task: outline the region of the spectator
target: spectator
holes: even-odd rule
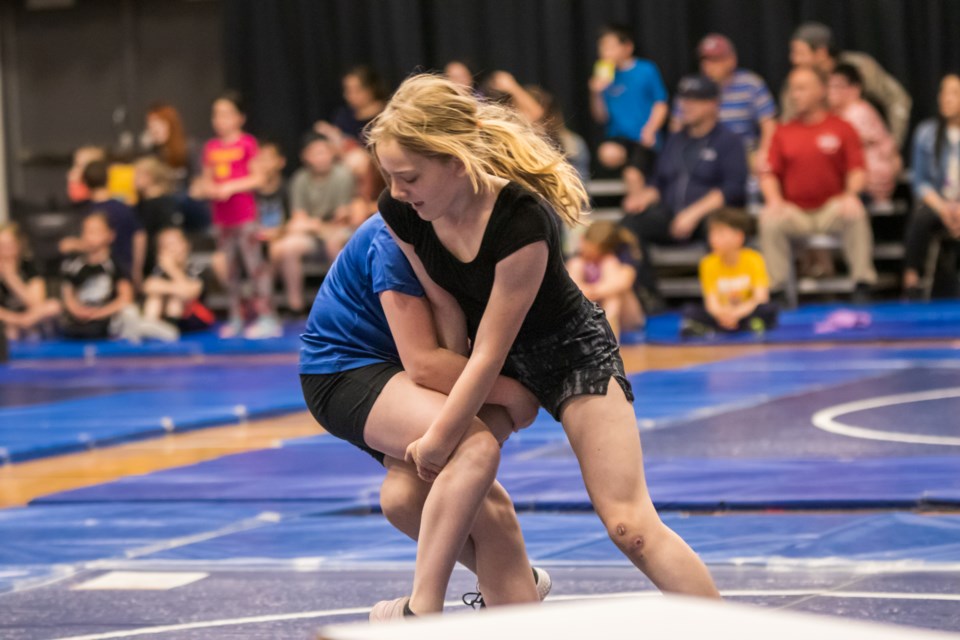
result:
[[[737,54],[732,42],[725,36],[718,34],[709,34],[702,39],[697,48],[701,73],[715,82],[720,88],[719,122],[743,139],[753,168],[756,158],[765,158],[770,139],[776,127],[776,105],[764,80],[754,72],[738,67]],[[672,123],[672,129],[677,130],[682,126],[679,120],[679,107],[675,100]]]
[[[149,320],[165,322],[176,327],[180,333],[194,332],[211,327],[215,319],[214,314],[203,304],[204,282],[203,268],[190,257],[191,247],[182,229],[172,227],[162,230],[157,237],[157,264],[144,284],[145,301],[144,306],[144,317]]]
[[[897,177],[903,167],[898,148],[881,116],[872,105],[862,98],[862,81],[859,73],[854,66],[843,63],[836,66],[830,76],[828,86],[828,102],[832,111],[853,126],[859,135],[863,147],[866,166],[866,193],[874,203],[889,204],[896,185]]]
[[[595,302],[603,308],[610,326],[618,340],[622,331],[631,331],[644,325],[644,313],[634,288],[637,278],[636,264],[640,258],[640,249],[637,239],[627,230],[611,222],[600,221],[590,224],[581,239],[579,253],[568,260],[566,265],[571,277],[587,298]]]
[[[61,288],[65,312],[62,327],[65,336],[80,339],[123,338],[137,342],[146,337],[169,341],[178,338],[175,328],[159,323],[142,321],[133,303],[133,288],[125,271],[111,256],[110,249],[115,237],[105,213],[93,212],[84,219],[81,237],[82,252],[64,262],[62,274],[64,280]]]
[[[583,180],[589,179],[590,173],[590,154],[589,147],[581,136],[567,127],[563,113],[558,102],[552,94],[537,86],[530,86],[527,90],[541,106],[543,110],[543,114],[539,122],[547,136],[556,143],[563,152],[565,157],[577,170]]]
[[[138,218],[146,233],[147,243],[144,273],[149,274],[156,264],[156,242],[158,233],[163,229],[169,227],[183,228],[184,217],[176,197],[172,195],[174,181],[171,168],[154,156],[146,156],[135,161],[135,182],[139,197],[136,209]]]
[[[872,259],[873,241],[870,223],[860,196],[866,181],[862,148],[856,132],[849,124],[828,112],[825,105],[826,86],[824,77],[814,67],[796,67],[788,77],[789,93],[797,114],[794,120],[778,128],[773,137],[768,160],[769,168],[761,177],[761,187],[765,200],[760,222],[761,247],[769,270],[771,289],[777,295],[782,293],[790,273],[792,257],[790,239],[826,233],[841,235],[845,258],[855,284],[854,300],[860,302],[868,300],[870,288],[877,278]]]
[[[287,184],[283,174],[287,161],[282,149],[276,142],[269,140],[261,140],[255,161],[259,167],[258,171],[263,177],[263,182],[256,190],[256,201],[261,237],[264,241],[271,242],[280,236],[283,226],[289,216],[289,204]]]
[[[45,282],[30,259],[28,246],[17,225],[12,223],[0,225],[0,324],[3,328],[7,339],[16,340],[43,330],[45,325],[61,314],[61,305],[57,300],[48,298]]]
[[[303,293],[304,279],[302,261],[306,255],[325,250],[326,258],[332,261],[338,248],[344,244],[349,236],[349,227],[335,215],[339,208],[350,203],[354,193],[354,178],[349,169],[340,161],[333,140],[312,130],[304,136],[301,154],[303,165],[293,176],[290,186],[291,216],[282,236],[271,245],[270,252],[271,262],[283,275],[288,307],[294,313],[301,313],[305,308]]]
[[[385,108],[389,93],[382,79],[374,69],[365,65],[360,65],[347,72],[342,79],[343,96],[345,103],[334,115],[332,123],[317,122],[317,131],[329,137],[340,146],[341,153],[346,153],[359,146],[364,146],[366,139],[364,127]],[[335,128],[339,136],[330,130],[330,123]]]
[[[855,67],[861,75],[864,97],[881,109],[899,149],[905,142],[908,133],[912,99],[902,85],[879,65],[876,60],[864,52],[848,51],[839,51],[835,43],[831,29],[822,23],[808,22],[799,26],[793,33],[790,46],[790,59],[793,66],[813,66],[828,75],[839,63],[846,63]],[[788,122],[796,118],[796,106],[790,104],[787,85],[781,95],[782,121]]]
[[[724,207],[711,214],[708,220],[708,242],[712,252],[701,260],[699,270],[704,304],[686,306],[681,324],[681,335],[685,337],[709,335],[718,330],[722,332],[752,331],[760,333],[777,325],[778,308],[770,302],[769,282],[764,260],[760,253],[744,246],[753,225],[753,219],[742,211]]]
[[[77,148],[74,152],[72,164],[66,176],[68,198],[72,204],[79,206],[86,205],[90,199],[90,191],[84,183],[83,178],[83,171],[88,164],[96,160],[105,161],[107,157],[104,149],[98,146],[88,145]]]
[[[654,307],[660,306],[655,275],[649,257],[650,244],[668,245],[688,242],[693,239],[706,240],[706,231],[704,221],[709,212],[724,206],[744,206],[747,174],[746,155],[742,139],[718,123],[719,109],[719,87],[711,80],[703,76],[687,76],[681,80],[678,89],[680,116],[683,129],[672,135],[665,147],[650,185],[644,188],[639,195],[640,214],[626,216],[622,224],[638,237],[643,248],[643,259],[640,274],[642,284]]]
[[[476,90],[476,85],[473,73],[472,73],[468,64],[461,60],[451,60],[444,66],[444,75],[450,80],[475,92]]]
[[[178,111],[171,105],[160,102],[150,106],[146,116],[146,127],[140,142],[149,154],[155,156],[171,169],[173,184],[172,191],[184,216],[184,228],[192,230],[206,230],[210,223],[210,212],[205,202],[190,198],[189,193],[191,183],[202,174],[202,163],[201,152],[195,141],[187,136]]]
[[[927,262],[927,254],[931,241],[936,235],[945,233],[954,239],[960,239],[960,75],[951,73],[941,80],[938,98],[939,112],[937,117],[929,119],[919,125],[914,135],[912,148],[913,194],[917,207],[907,224],[904,287],[908,298],[919,299],[925,295],[919,281]]]
[[[264,182],[255,159],[258,151],[257,141],[243,130],[246,118],[240,95],[227,91],[214,101],[212,109],[212,124],[216,136],[205,144],[203,156],[203,176],[194,183],[194,196],[213,201],[213,222],[217,236],[217,251],[224,256],[221,260],[226,266],[226,288],[229,299],[228,323],[219,331],[222,337],[236,337],[241,333],[250,340],[281,336],[282,329],[272,307],[272,280],[269,267],[263,258],[259,238],[255,192]],[[244,330],[243,282],[240,268],[254,284],[253,305],[258,318]]]
[[[132,277],[132,283],[138,288],[142,281],[147,245],[146,234],[142,225],[131,207],[113,198],[107,186],[109,166],[105,160],[96,160],[87,164],[82,173],[83,182],[89,193],[90,199],[83,209],[87,214],[97,211],[106,215],[113,240],[111,251],[113,259],[128,277]],[[79,237],[66,237],[59,244],[61,252],[67,254],[86,251]]]
[[[597,158],[605,168],[621,170],[626,189],[623,207],[628,214],[643,210],[641,193],[653,170],[660,131],[668,115],[667,94],[658,67],[651,61],[634,57],[634,41],[628,28],[620,26],[607,26],[601,32],[598,42],[599,59],[595,66],[594,74],[589,83],[591,112],[595,120],[606,127],[606,140],[598,147]]]

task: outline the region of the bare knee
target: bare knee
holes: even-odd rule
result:
[[[465,465],[479,473],[491,478],[495,477],[500,461],[500,446],[497,440],[481,421],[476,419],[471,429],[461,442],[456,455],[463,458]]]
[[[622,167],[626,160],[626,150],[622,145],[612,142],[604,142],[598,149],[598,158],[605,167],[612,168]]]
[[[644,522],[637,518],[620,517],[622,518],[613,518],[605,522],[610,538],[622,552],[634,561],[643,561],[650,548],[659,522],[650,523]]]
[[[423,504],[417,492],[411,491],[401,482],[390,481],[389,475],[381,487],[380,496],[380,504],[383,515],[393,526],[415,540],[418,536]]]

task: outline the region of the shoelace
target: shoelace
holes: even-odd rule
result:
[[[481,608],[485,608],[485,604],[481,593],[479,591],[475,592],[467,592],[462,597],[462,602],[466,605],[474,609]]]

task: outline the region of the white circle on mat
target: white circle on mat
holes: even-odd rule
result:
[[[947,388],[878,397],[832,406],[815,413],[811,419],[814,426],[827,432],[850,437],[893,442],[947,446],[960,446],[960,437],[927,435],[879,430],[847,424],[835,419],[841,416],[860,411],[889,406],[960,397],[960,387]]]

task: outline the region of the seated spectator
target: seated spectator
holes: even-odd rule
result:
[[[862,98],[862,81],[856,68],[844,63],[836,66],[830,76],[828,86],[828,103],[833,112],[853,126],[859,135],[863,148],[866,167],[866,193],[874,203],[890,203],[902,165],[898,148],[880,115],[872,105]]]
[[[764,260],[760,253],[744,246],[754,222],[748,214],[736,209],[722,208],[711,214],[708,220],[708,240],[711,253],[700,261],[699,272],[704,303],[685,307],[681,324],[681,335],[686,337],[709,335],[717,331],[726,332],[751,331],[760,333],[777,325],[778,308],[770,302],[769,282]]]
[[[89,145],[78,148],[74,151],[72,164],[66,176],[68,198],[73,205],[84,206],[90,201],[90,191],[83,180],[83,172],[87,165],[94,161],[104,161],[108,158],[105,149],[98,146]]]
[[[559,105],[553,95],[536,85],[521,86],[510,73],[505,71],[494,71],[484,84],[484,93],[488,99],[505,103],[513,107],[531,123],[539,125],[543,131],[557,147],[562,149],[567,159],[578,171],[585,180],[590,176],[590,151],[583,138],[566,127],[565,120]]]
[[[171,169],[165,164],[154,156],[145,156],[135,162],[135,180],[139,198],[136,208],[137,217],[146,234],[147,246],[143,272],[150,273],[156,263],[156,241],[158,233],[163,229],[170,227],[184,227],[184,215],[181,211],[178,200],[173,194],[173,178]]]
[[[808,22],[799,26],[793,33],[790,45],[790,59],[793,66],[807,66],[817,68],[822,74],[828,74],[840,63],[850,64],[858,70],[862,79],[863,97],[881,109],[892,133],[898,149],[905,143],[909,128],[912,99],[909,94],[897,80],[880,66],[874,58],[864,52],[848,51],[839,51],[835,43],[831,29],[825,25],[815,22]],[[790,103],[788,86],[784,86],[781,96],[782,122],[789,122],[796,117],[796,106]]]
[[[157,263],[151,274],[144,282],[144,317],[149,320],[166,322],[176,327],[181,334],[211,328],[216,317],[203,303],[204,284],[203,269],[197,262],[191,260],[190,245],[181,228],[166,228],[157,235]]]
[[[210,224],[210,210],[205,202],[191,198],[189,194],[190,186],[202,173],[202,152],[196,141],[188,137],[178,111],[171,105],[161,102],[150,105],[146,115],[144,132],[141,138],[141,144],[147,153],[154,156],[169,167],[172,173],[172,191],[184,216],[183,228],[190,230],[206,230]]]
[[[444,67],[444,75],[450,80],[475,92],[476,92],[476,85],[474,76],[468,64],[461,60],[450,60]]]
[[[645,318],[639,299],[634,288],[637,278],[636,264],[640,257],[640,249],[637,239],[627,230],[611,222],[592,222],[580,240],[579,254],[567,260],[567,268],[571,277],[587,298],[595,302],[604,309],[609,323],[618,340],[622,331],[630,331],[643,326]]]
[[[905,266],[903,285],[908,298],[917,299],[924,297],[925,293],[920,285],[920,276],[924,273],[930,242],[938,235],[946,235],[954,239],[960,239],[960,75],[948,74],[941,80],[938,99],[939,109],[938,116],[927,120],[919,125],[914,135],[912,148],[913,194],[917,207],[907,224]]]
[[[621,171],[626,190],[623,206],[626,213],[635,213],[645,209],[640,195],[653,170],[659,141],[659,133],[668,116],[667,94],[658,67],[651,61],[634,57],[635,44],[629,28],[620,26],[607,26],[601,32],[598,42],[599,59],[589,82],[591,114],[596,122],[605,125],[606,140],[598,148],[597,157],[601,165],[607,168]]]
[[[0,225],[0,323],[8,340],[16,340],[38,333],[51,333],[48,326],[61,312],[61,305],[57,300],[48,298],[45,282],[29,258],[28,247],[17,225],[10,223]]]
[[[796,119],[778,127],[771,142],[767,171],[761,176],[761,187],[765,201],[760,220],[761,248],[769,270],[771,290],[777,295],[782,295],[791,271],[791,239],[822,234],[836,234],[842,237],[844,255],[855,284],[854,301],[866,301],[877,277],[872,258],[873,240],[870,222],[860,196],[866,181],[862,148],[856,131],[844,121],[828,112],[825,104],[826,88],[825,79],[812,67],[797,67],[788,76],[790,95],[797,114]]]
[[[687,243],[694,239],[705,240],[706,232],[704,221],[709,212],[724,206],[744,206],[747,170],[745,149],[741,138],[718,123],[719,89],[713,81],[703,76],[687,76],[680,81],[678,92],[682,129],[669,138],[659,161],[651,183],[640,192],[638,202],[642,213],[625,216],[622,224],[640,239],[644,257],[641,269],[641,282],[655,306],[659,306],[656,278],[649,256],[650,244],[667,245]]]
[[[146,336],[168,341],[178,338],[176,328],[160,323],[143,321],[133,303],[133,290],[129,278],[121,266],[111,258],[110,251],[115,237],[105,212],[93,212],[84,219],[80,242],[82,249],[78,255],[65,261],[62,272],[63,282],[61,289],[65,313],[62,324],[63,335],[72,338],[83,339],[122,338],[138,342]]]
[[[258,165],[260,173],[264,180],[255,192],[261,238],[265,241],[270,242],[280,237],[283,227],[289,216],[289,202],[287,185],[283,173],[287,160],[282,150],[276,142],[269,140],[261,140],[254,162]]]
[[[137,288],[142,281],[147,242],[145,230],[131,207],[111,197],[107,184],[109,166],[105,160],[97,160],[87,164],[83,171],[83,181],[89,192],[90,198],[84,209],[88,214],[96,211],[106,215],[113,240],[111,251],[112,258],[128,277],[132,277],[133,283]],[[81,238],[67,237],[62,240],[59,245],[61,253],[68,254],[86,251]]]
[[[718,34],[709,34],[702,39],[697,48],[701,73],[715,82],[720,87],[719,122],[731,131],[742,136],[753,170],[756,158],[765,158],[769,142],[776,127],[776,105],[764,80],[754,72],[738,67],[737,54],[732,42],[725,36]],[[675,131],[681,128],[678,101],[674,101],[671,129]]]
[[[346,104],[337,110],[331,122],[319,121],[315,127],[316,131],[326,136],[336,144],[340,153],[345,154],[359,147],[363,147],[366,141],[364,129],[385,107],[389,94],[385,84],[377,72],[369,66],[360,65],[347,72],[342,79],[343,98]]]
[[[271,262],[283,275],[288,307],[294,314],[304,311],[303,287],[304,281],[302,261],[306,255],[322,250],[331,262],[335,257],[336,247],[343,245],[350,234],[344,220],[335,217],[339,208],[350,203],[354,192],[354,180],[350,171],[339,159],[333,141],[321,134],[310,132],[304,137],[301,154],[303,165],[294,175],[290,184],[291,216],[282,236],[270,246]]]

